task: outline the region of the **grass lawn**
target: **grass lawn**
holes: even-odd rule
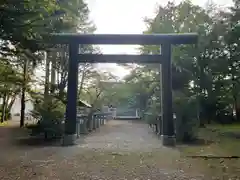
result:
[[[2,123],[0,123],[0,127],[5,126],[9,125],[8,124],[8,122],[6,121]]]
[[[179,148],[183,156],[213,156],[217,158],[204,158],[198,157],[192,159],[199,165],[201,169],[207,170],[207,173],[220,176],[224,179],[230,179],[228,178],[236,179],[240,179],[240,158],[222,158],[225,157],[232,156],[236,156],[240,157],[240,123],[235,125],[210,125],[206,128],[200,129],[199,133],[199,137],[205,140],[205,144],[185,146],[180,146]]]

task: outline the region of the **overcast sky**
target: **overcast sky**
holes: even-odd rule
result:
[[[97,29],[96,33],[105,34],[141,34],[145,29],[145,25],[143,21],[143,17],[154,17],[156,8],[158,4],[165,5],[169,0],[85,0],[88,4],[90,11],[90,17],[96,25]],[[136,53],[136,46],[116,45],[110,45],[106,46],[101,46],[102,52],[107,54],[122,53],[127,53],[132,54]],[[108,65],[110,64],[105,64],[100,67],[113,71],[117,75],[121,77],[128,73],[122,68],[118,68],[115,64]],[[230,6],[233,0],[216,0],[212,2],[214,2],[221,6]],[[198,5],[203,6],[209,1],[205,0],[192,0],[193,3]],[[176,4],[182,1],[180,0],[175,0]]]
[[[86,0],[89,6],[90,12],[90,17],[96,25],[97,29],[96,33],[111,34],[129,34],[134,33],[132,34],[138,33],[136,34],[142,33],[145,29],[145,25],[143,21],[143,17],[153,17],[155,14],[155,10],[158,4],[165,5],[169,0]],[[119,46],[118,47],[110,46],[106,47],[102,47],[103,52],[108,53],[134,53],[133,47]],[[222,6],[228,6],[231,4],[231,0],[215,0],[216,3]],[[205,0],[192,0],[193,3],[198,5],[203,6],[209,1]],[[176,4],[182,1],[180,0],[175,0]]]

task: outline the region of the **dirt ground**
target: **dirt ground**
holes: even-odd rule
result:
[[[220,179],[228,179],[221,175],[215,174],[208,175],[206,174],[211,167],[203,168],[201,162],[197,160],[191,160],[183,157],[178,149],[167,148],[162,146],[160,140],[152,132],[147,125],[134,121],[124,121],[112,120],[96,131],[86,136],[82,136],[77,142],[78,145],[69,147],[63,147],[56,145],[37,145],[38,143],[27,145],[24,143],[19,143],[24,135],[18,128],[8,127],[1,127],[0,130],[0,180],[13,180],[17,179],[22,180],[30,179],[42,180],[46,179],[57,180],[76,179],[81,180],[149,180],[163,180],[176,179],[180,180],[187,179],[197,180]]]

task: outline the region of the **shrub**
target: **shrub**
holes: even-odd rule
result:
[[[157,124],[158,120],[157,119],[158,117],[156,113],[154,113],[148,112],[144,114],[144,118],[147,122],[149,124]]]
[[[28,128],[32,130],[32,135],[37,135],[44,134],[45,139],[60,138],[63,134],[64,128],[63,121],[65,110],[65,106],[60,101],[53,99],[51,99],[46,102],[42,102],[35,104],[34,105],[34,109],[31,113],[31,114],[34,118],[38,119],[38,123],[36,125],[32,126],[28,126]]]
[[[150,107],[148,107],[148,111],[145,113],[144,114],[144,119],[146,119],[149,125],[150,124],[158,124],[159,122],[158,118],[160,113],[161,106],[159,102],[154,101],[153,103],[152,101]]]
[[[186,94],[178,92],[174,94],[174,110],[176,114],[176,118],[175,122],[176,132],[177,141],[182,142],[190,142],[196,140],[199,125],[199,121],[197,115],[197,101],[195,96],[187,96]]]

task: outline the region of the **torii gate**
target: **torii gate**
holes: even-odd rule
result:
[[[175,135],[172,104],[172,83],[171,60],[171,46],[181,44],[193,44],[197,43],[198,35],[194,33],[189,33],[185,34],[120,34],[54,34],[47,38],[51,44],[69,44],[69,62],[67,94],[67,101],[65,125],[65,132],[63,141],[63,145],[74,145],[76,136],[77,95],[78,81],[78,64],[81,63],[133,63],[131,62],[140,63],[156,63],[162,65],[162,106],[162,139],[162,145],[175,145]],[[161,54],[153,55],[144,54],[140,55],[128,55],[116,54],[112,55],[96,54],[82,54],[79,51],[79,45],[90,45],[88,44],[121,45],[160,45],[161,49]]]

